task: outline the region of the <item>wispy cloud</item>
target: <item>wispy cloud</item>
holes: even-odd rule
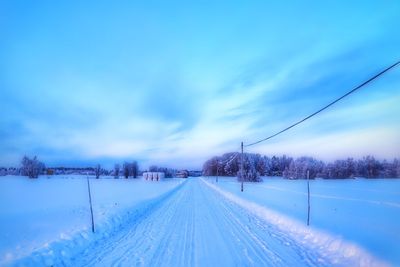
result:
[[[178,167],[199,168],[204,160],[213,155],[238,150],[241,141],[251,142],[271,134],[300,119],[337,97],[400,57],[400,38],[395,34],[400,26],[397,18],[400,8],[398,3],[383,5],[369,3],[347,11],[338,5],[316,4],[313,8],[267,3],[216,5],[213,13],[206,7],[171,3],[166,7],[127,2],[123,8],[82,3],[78,8],[68,2],[47,4],[35,9],[13,3],[3,2],[0,7],[4,14],[0,28],[4,41],[0,45],[0,103],[3,113],[0,119],[0,165],[16,165],[23,154],[36,154],[50,165],[88,165],[100,162],[110,167],[116,161],[139,159],[144,166],[153,163]],[[251,149],[251,151],[269,154],[312,155],[326,159],[367,154],[390,158],[399,155],[399,130],[400,71],[397,69],[314,119],[271,141]],[[72,23],[70,17],[74,10],[80,15]],[[303,20],[298,20],[298,13],[302,14]]]

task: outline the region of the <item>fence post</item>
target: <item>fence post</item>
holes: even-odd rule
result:
[[[243,173],[243,142],[241,142],[241,169],[240,174],[241,172],[240,176],[241,174],[241,191],[242,193],[244,189],[243,186],[243,178],[244,180]]]
[[[219,167],[219,161],[217,161],[217,170],[216,183],[218,183]]]
[[[89,202],[90,206],[91,218],[92,230],[93,234],[95,230],[94,227],[94,222],[93,211],[92,204],[91,193],[89,179],[88,174],[87,176],[87,184],[88,188]]]
[[[307,226],[309,226],[310,214],[310,193],[309,178],[309,170],[307,170],[307,180],[308,196],[308,209],[307,222]]]

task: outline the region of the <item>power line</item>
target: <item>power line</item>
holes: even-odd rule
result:
[[[239,152],[235,152],[235,155],[232,156],[231,159],[227,160],[226,163],[229,164],[231,163],[229,162],[232,162],[240,153]]]
[[[245,147],[247,147],[252,146],[265,141],[274,137],[290,129],[307,120],[328,108],[341,100],[346,97],[363,87],[388,71],[393,68],[400,64],[400,60],[372,77],[362,83],[353,89],[322,108],[295,123],[272,135],[252,143],[245,145]]]
[[[233,152],[233,155],[229,158],[223,161],[218,161],[218,164],[228,164],[234,160],[240,153],[238,152]]]

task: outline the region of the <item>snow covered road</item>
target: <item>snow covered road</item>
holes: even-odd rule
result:
[[[146,214],[139,220],[126,225],[116,234],[100,242],[94,243],[81,254],[76,256],[71,262],[73,266],[325,266],[331,266],[332,262],[323,256],[297,242],[284,232],[273,225],[262,220],[225,198],[205,184],[201,179],[187,179],[185,184],[169,197]]]

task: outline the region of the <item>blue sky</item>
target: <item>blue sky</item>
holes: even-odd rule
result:
[[[260,1],[119,1],[0,1],[0,103],[2,114],[0,118],[0,166],[17,166],[22,155],[37,155],[48,165],[87,166],[98,162],[108,167],[125,160],[138,159],[142,166],[154,164],[180,168],[199,168],[207,157],[231,151],[237,151],[242,140],[248,143],[269,135],[309,114],[384,68],[400,59],[400,19],[400,3],[396,1],[296,1],[289,3]],[[400,156],[400,67],[386,75],[317,117],[269,141],[253,147],[247,151],[267,154],[308,155],[327,160],[350,156],[357,158],[367,154],[389,159]]]

